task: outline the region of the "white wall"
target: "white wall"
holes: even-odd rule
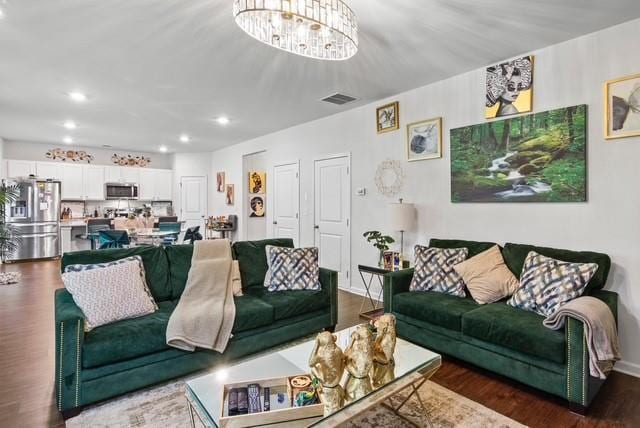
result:
[[[265,160],[270,174],[274,164],[301,159],[301,245],[313,245],[313,159],[324,155],[350,152],[352,157],[352,287],[356,292],[361,286],[355,274],[358,263],[376,263],[376,253],[360,236],[367,228],[386,231],[386,206],[391,200],[380,195],[375,188],[374,175],[377,164],[387,158],[401,160],[407,181],[400,197],[418,206],[418,229],[406,237],[406,248],[434,237],[526,243],[579,250],[584,249],[608,253],[615,262],[606,287],[620,294],[620,332],[623,360],[616,368],[640,375],[640,224],[639,218],[640,194],[637,189],[639,175],[640,137],[605,142],[603,138],[603,81],[640,72],[637,36],[640,19],[628,23],[534,52],[536,56],[534,98],[535,112],[588,103],[589,125],[588,158],[588,203],[526,204],[451,204],[450,196],[449,129],[484,122],[484,69],[476,70],[352,110],[232,146],[212,153],[211,172],[226,171],[228,182],[243,186],[242,155],[266,149]],[[437,116],[443,116],[444,159],[407,163],[405,159],[405,124]],[[400,102],[401,130],[378,136],[375,131],[375,107],[393,99]],[[210,201],[211,212],[229,211],[221,194]],[[246,202],[239,197],[234,208],[236,213],[241,213]],[[367,187],[367,196],[359,197],[354,194],[357,187]],[[267,209],[267,224],[272,223]]]
[[[258,218],[250,218],[251,211],[250,204],[251,197],[256,195],[249,195],[248,183],[248,179],[250,171],[265,171],[267,166],[266,161],[266,152],[257,152],[259,153],[248,154],[243,157],[243,169],[242,180],[235,186],[236,198],[244,199],[243,212],[243,222],[244,230],[241,232],[245,239],[250,240],[259,240],[267,238],[267,228],[266,217]],[[268,172],[266,179],[268,182],[271,178]],[[268,207],[265,202],[265,209],[268,209]]]
[[[5,164],[4,160],[5,158],[4,153],[4,149],[5,143],[4,139],[0,137],[0,177],[4,177],[5,170],[4,172]]]
[[[102,165],[113,165],[111,158],[115,152],[119,155],[147,156],[152,159],[149,168],[170,169],[172,162],[172,154],[138,152],[99,148],[93,147],[70,146],[18,141],[6,140],[4,159],[12,159],[38,161],[50,161],[45,155],[48,150],[58,148],[63,148],[73,150],[83,150],[94,156],[93,164]]]

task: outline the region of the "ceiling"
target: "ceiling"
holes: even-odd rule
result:
[[[640,3],[636,0],[394,0],[383,1],[347,0],[358,17],[360,49],[356,57],[344,62],[325,62],[300,57],[268,47],[245,35],[232,20],[232,0],[0,0],[5,16],[0,22],[0,134],[4,139],[60,144],[64,136],[71,135],[77,145],[99,147],[106,144],[117,148],[155,152],[163,144],[172,152],[209,151],[328,115],[520,54],[640,17]],[[339,107],[318,100],[337,91],[358,97],[360,101]],[[65,94],[75,90],[86,92],[90,100],[81,104],[72,103]],[[78,122],[77,130],[67,131],[61,126],[66,119]],[[231,123],[223,127],[212,120],[221,115],[229,116]],[[186,133],[193,139],[188,145],[178,141],[179,134]]]

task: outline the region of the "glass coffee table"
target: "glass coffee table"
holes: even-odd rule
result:
[[[220,416],[223,405],[223,393],[224,385],[233,383],[246,382],[259,379],[284,377],[310,373],[308,362],[315,343],[315,338],[306,342],[272,352],[238,364],[220,368],[213,372],[186,382],[186,395],[190,410],[191,426],[195,427],[196,418],[206,427],[224,428],[220,421]],[[319,416],[309,417],[278,423],[270,423],[268,427],[333,427],[348,421],[375,405],[383,404],[400,417],[402,408],[414,394],[425,413],[426,411],[418,390],[437,370],[441,364],[441,356],[419,346],[398,338],[394,354],[395,366],[395,379],[360,399],[347,404],[341,409],[326,417]],[[335,333],[338,338],[337,343],[343,350],[347,348],[351,334],[357,327],[352,327]],[[407,392],[399,405],[393,406],[388,403],[387,399],[403,390]]]

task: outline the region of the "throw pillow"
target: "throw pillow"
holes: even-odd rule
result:
[[[79,264],[67,265],[65,268],[65,272],[77,272],[107,267],[134,261],[139,264],[140,274],[144,288],[144,289],[153,305],[156,311],[158,307],[146,282],[146,274],[142,258],[137,255],[109,262],[89,264]]]
[[[598,269],[598,265],[594,263],[574,263],[553,259],[531,251],[526,257],[520,279],[520,286],[508,302],[509,305],[526,310],[535,312],[546,317],[551,315],[567,302],[582,295],[588,282]]]
[[[413,277],[410,286],[410,291],[433,291],[452,295],[460,297],[465,297],[464,284],[463,280],[453,267],[465,260],[468,254],[468,248],[454,248],[450,249],[432,248],[416,245],[414,250],[415,252],[415,265]]]
[[[283,247],[267,246],[267,257],[269,268],[265,280],[265,285],[269,291],[302,290],[321,290],[319,279],[318,248],[287,248]]]
[[[140,263],[136,260],[124,261],[126,262],[111,263],[106,266],[76,271],[63,272],[62,277],[65,287],[71,294],[74,301],[82,311],[85,317],[85,330],[88,331],[96,327],[117,321],[146,315],[155,312],[157,306],[146,289],[141,272]]]
[[[509,269],[506,265],[501,253],[500,248],[496,245],[461,263],[454,266],[455,271],[461,276],[469,291],[474,300],[480,304],[492,303],[512,295],[517,289],[519,284],[518,280]]]

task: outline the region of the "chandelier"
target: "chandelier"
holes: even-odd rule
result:
[[[233,14],[236,22],[247,34],[266,44],[296,54],[321,60],[345,60],[356,54],[358,47],[357,24],[355,15],[343,0],[234,0]]]

